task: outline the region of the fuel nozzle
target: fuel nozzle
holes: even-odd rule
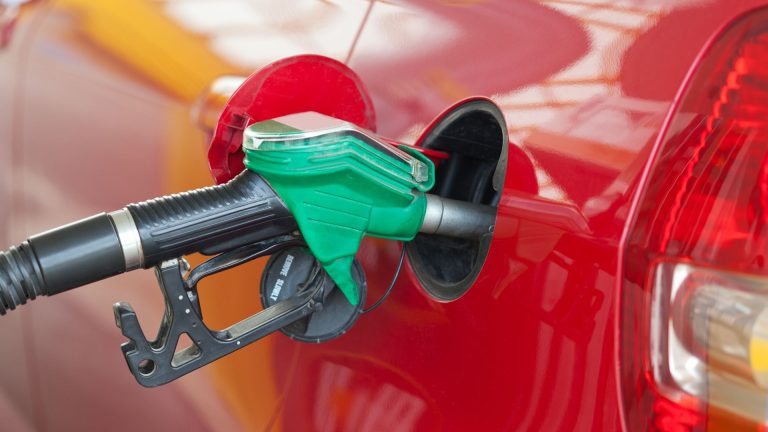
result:
[[[166,305],[157,338],[148,340],[131,305],[121,302],[114,305],[116,323],[128,340],[121,348],[130,369],[140,384],[150,387],[165,384],[279,330],[300,341],[319,342],[344,333],[364,310],[365,275],[355,257],[364,236],[410,241],[419,233],[478,239],[492,231],[495,218],[494,208],[460,202],[427,194],[435,182],[435,163],[417,149],[392,142],[351,124],[312,111],[255,123],[246,130],[243,145],[247,170],[225,184],[161,197],[105,213],[34,236],[15,248],[0,253],[0,316],[39,296],[50,296],[137,268],[154,268]],[[209,329],[204,322],[196,288],[202,279],[266,255],[272,257],[261,281],[263,310],[225,329]],[[182,257],[198,252],[211,258],[190,270]],[[184,334],[192,339],[192,346],[180,350],[177,343]]]

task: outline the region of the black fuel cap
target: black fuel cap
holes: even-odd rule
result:
[[[358,286],[360,303],[356,306],[351,305],[332,279],[326,275],[323,289],[326,294],[322,309],[281,329],[284,334],[298,341],[317,343],[335,338],[343,334],[353,325],[363,309],[366,297],[366,282],[361,265],[355,260],[353,266],[352,275]],[[265,308],[297,295],[297,291],[308,280],[313,267],[319,264],[307,248],[293,247],[277,253],[271,256],[262,275],[260,296],[262,304]]]

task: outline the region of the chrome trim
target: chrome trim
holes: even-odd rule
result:
[[[134,220],[129,210],[124,208],[110,213],[108,213],[115,226],[123,251],[126,269],[126,271],[134,270],[142,267],[144,259],[143,250],[139,233]]]
[[[443,203],[439,196],[430,194],[426,194],[426,208],[424,220],[421,227],[420,233],[433,234],[438,231],[442,220],[443,212]]]

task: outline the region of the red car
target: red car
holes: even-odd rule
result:
[[[0,248],[16,244],[33,234],[135,201],[214,184],[206,157],[218,118],[230,95],[246,76],[273,62],[298,54],[318,54],[341,61],[359,76],[376,112],[369,126],[388,139],[414,144],[438,115],[466,98],[485,95],[500,108],[507,130],[482,138],[430,144],[456,162],[452,172],[438,166],[438,195],[498,207],[494,232],[486,241],[436,244],[423,235],[407,246],[407,261],[388,299],[337,339],[318,344],[299,343],[279,334],[269,336],[180,379],[158,388],[140,387],[126,369],[110,307],[118,300],[130,301],[150,335],[160,324],[164,304],[151,272],[136,271],[49,299],[40,299],[0,319],[0,430],[112,430],[463,431],[764,430],[768,420],[768,129],[768,2],[757,0],[532,0],[350,1],[142,0],[130,2],[86,0],[1,1],[0,19]],[[226,327],[260,310],[259,283],[263,260],[218,275],[200,288],[207,326]],[[385,293],[396,267],[402,246],[391,240],[366,239],[358,255],[367,279],[369,305]],[[468,117],[462,126],[485,131],[482,121]],[[309,72],[299,84],[309,89],[319,78]]]

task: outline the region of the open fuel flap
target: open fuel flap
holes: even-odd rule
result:
[[[501,110],[491,101],[484,98],[472,98],[458,103],[436,118],[417,141],[417,147],[444,152],[451,156],[437,166],[435,184],[431,194],[457,201],[498,207],[507,167],[508,139],[506,125]],[[440,300],[452,300],[458,298],[469,289],[481,270],[489,250],[492,230],[478,237],[463,238],[427,233],[422,231],[407,247],[409,261],[422,286],[431,294]],[[450,222],[468,226],[476,224],[472,213],[450,212],[459,220]]]

